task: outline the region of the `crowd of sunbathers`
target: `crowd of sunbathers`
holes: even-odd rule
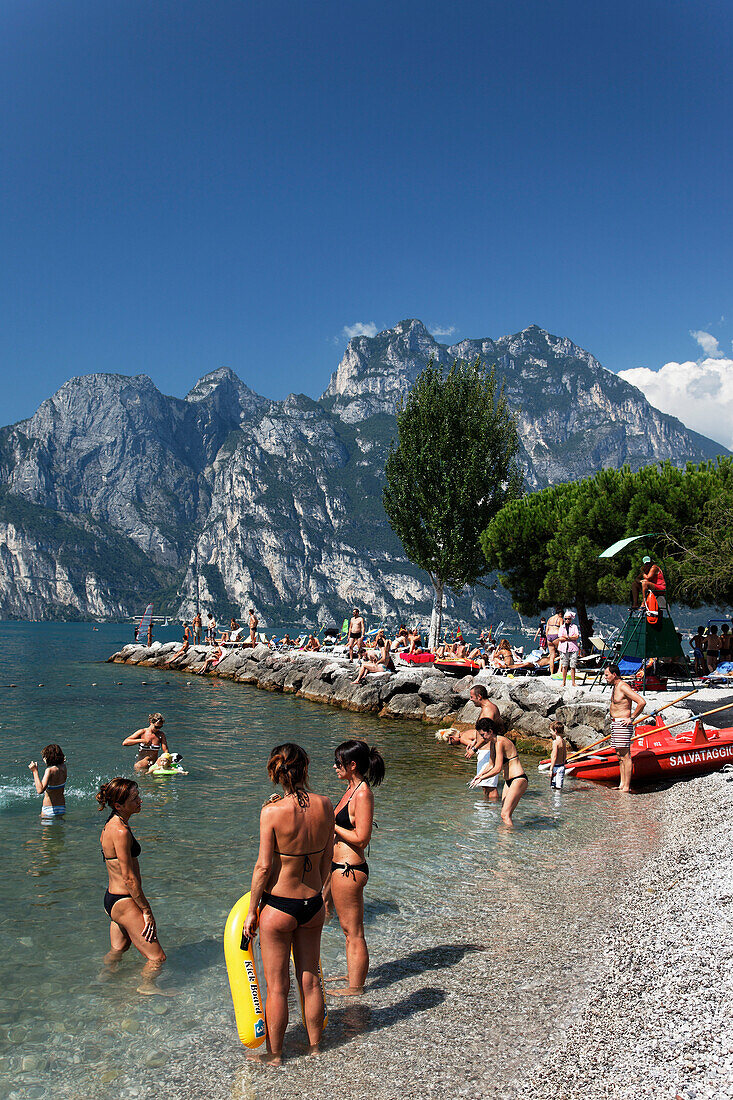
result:
[[[183,664],[192,645],[200,645],[202,632],[208,651],[191,670],[205,673],[214,670],[231,649],[245,649],[263,645],[278,652],[331,653],[360,663],[354,680],[361,683],[368,674],[395,673],[395,654],[408,659],[422,655],[439,662],[470,662],[476,670],[485,669],[498,673],[545,672],[554,673],[556,663],[562,672],[564,681],[569,671],[574,682],[580,647],[579,630],[574,624],[574,612],[558,609],[547,621],[543,618],[533,640],[536,647],[526,655],[523,646],[513,647],[506,638],[494,638],[492,628],[482,630],[476,642],[467,642],[460,627],[453,633],[447,633],[432,653],[423,648],[424,633],[419,626],[400,625],[394,637],[388,636],[384,626],[369,633],[357,607],[340,634],[336,627],[291,638],[288,632],[279,637],[258,632],[259,621],[254,610],[250,608],[248,630],[232,617],[228,629],[218,632],[213,613],[208,613],[205,625],[198,613],[190,623],[184,623],[183,642],[166,660],[166,667],[175,668]]]

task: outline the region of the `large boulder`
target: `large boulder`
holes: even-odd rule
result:
[[[386,701],[399,694],[416,694],[426,675],[419,669],[410,669],[398,672],[385,680],[382,695],[385,701]]]
[[[441,674],[434,674],[426,677],[419,686],[418,693],[426,704],[437,704],[450,705],[456,698],[453,688],[453,683],[445,676]]]
[[[400,693],[392,696],[388,702],[383,706],[380,712],[380,717],[389,718],[407,718],[422,719],[426,708],[426,704],[415,691],[411,693]]]
[[[257,684],[261,672],[257,663],[246,658],[244,665],[234,674],[234,681],[247,684]]]
[[[379,684],[374,681],[370,682],[365,681],[357,685],[348,677],[341,677],[332,688],[332,701],[344,709],[357,712],[374,712],[378,710],[381,702]]]
[[[292,665],[287,671],[283,683],[283,692],[288,693],[296,693],[300,690],[306,674],[304,670],[297,665]]]
[[[548,738],[551,736],[549,728],[550,723],[550,719],[535,711],[525,711],[512,721],[511,728],[538,738]]]
[[[233,679],[235,674],[245,663],[245,658],[240,650],[230,650],[216,667],[216,674],[220,677],[229,679]]]
[[[272,652],[269,647],[260,642],[252,649],[246,651],[248,658],[256,662],[265,660]]]
[[[556,710],[554,716],[556,720],[564,724],[569,733],[576,727],[586,726],[598,732],[604,732],[607,714],[607,706],[599,703],[581,701],[559,706]]]
[[[555,710],[558,704],[558,697],[556,693],[546,690],[539,680],[531,679],[511,681],[508,689],[510,698],[524,711],[532,711],[546,718]]]
[[[432,722],[440,722],[449,716],[453,717],[453,712],[449,704],[441,702],[431,703],[426,705],[423,717],[425,721]]]
[[[262,671],[258,677],[257,682],[258,687],[270,691],[282,691],[285,680],[289,670],[281,666],[280,668],[269,668]]]
[[[584,725],[579,725],[570,730],[566,730],[566,736],[572,747],[579,749],[584,748],[598,741],[599,737],[599,732],[591,727]]]

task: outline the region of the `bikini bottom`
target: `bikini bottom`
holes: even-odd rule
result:
[[[260,909],[268,905],[295,918],[299,926],[311,920],[320,910],[324,905],[322,893],[318,893],[308,898],[290,898],[263,892]]]
[[[513,781],[518,780],[525,779],[528,783],[528,779],[527,774],[523,772],[518,775],[505,779],[505,786],[510,787]]]
[[[132,897],[128,894],[113,894],[107,889],[105,893],[103,902],[104,908],[111,921],[112,919],[112,909],[116,902],[123,899]]]
[[[359,864],[355,864],[332,862],[331,867],[331,873],[341,869],[342,876],[347,877],[352,876],[356,882],[356,876],[355,872],[359,871],[365,875],[365,883],[368,879],[369,873],[368,863],[365,861]]]
[[[65,806],[53,806],[43,805],[41,811],[41,817],[50,819],[56,816],[61,816],[66,813]]]

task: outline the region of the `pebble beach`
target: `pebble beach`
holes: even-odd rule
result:
[[[630,1100],[644,1096],[661,1100],[717,1100],[733,1096],[733,857],[730,847],[731,776],[719,773],[675,785],[665,793],[661,844],[655,855],[630,878],[621,895],[617,918],[600,945],[603,965],[598,985],[577,1019],[567,1029],[562,1042],[525,1081],[524,1095],[532,1100]]]

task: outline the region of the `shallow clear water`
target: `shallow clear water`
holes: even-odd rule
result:
[[[611,877],[641,857],[657,827],[652,801],[622,802],[610,792],[579,785],[551,793],[529,759],[530,790],[514,816],[518,827],[509,833],[466,786],[474,767],[416,723],[381,721],[228,682],[102,663],[111,652],[130,639],[130,627],[0,623],[0,882],[0,1094],[25,1098],[148,1095],[150,1074],[218,1041],[224,1065],[241,1062],[220,942],[229,907],[249,888],[261,804],[272,791],[264,767],[271,745],[287,739],[304,744],[312,759],[311,785],[336,799],[341,793],[332,770],[334,746],[350,736],[377,741],[387,760],[388,778],[377,794],[378,831],[372,844],[367,902],[367,933],[375,965],[440,929],[471,928],[477,913],[492,912],[492,943],[511,961],[518,932],[530,964],[526,997],[532,999],[531,967],[541,965],[543,913],[556,902],[561,881],[571,932],[585,905],[601,903]],[[100,780],[133,773],[134,752],[120,743],[156,709],[164,714],[170,748],[183,754],[188,777],[140,779],[144,808],[132,825],[142,845],[141,868],[168,960],[160,986],[181,991],[176,998],[141,998],[136,992],[142,962],[131,950],[115,975],[101,973],[109,926],[101,904],[107,878],[98,847],[101,824],[94,797]],[[28,764],[51,740],[60,743],[69,760],[66,818],[42,825]],[[343,936],[334,924],[323,933],[325,971],[344,973]],[[185,1095],[213,1095],[192,1081]]]

